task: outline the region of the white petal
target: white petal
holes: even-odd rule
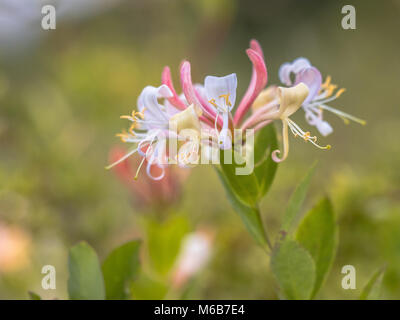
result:
[[[216,104],[221,107],[225,107],[225,101],[224,95],[229,95],[230,106],[227,106],[229,111],[233,108],[236,99],[237,79],[236,74],[233,73],[227,76],[222,77],[208,76],[205,79],[205,88],[208,101],[214,99]]]
[[[332,133],[333,131],[333,129],[329,123],[325,121],[318,121],[316,124],[316,126],[320,133],[324,136],[326,136]]]
[[[290,78],[291,68],[291,64],[289,63],[285,63],[281,65],[279,71],[279,75],[280,81],[284,84],[288,86],[291,86],[292,82]]]
[[[318,94],[321,87],[322,82],[322,78],[321,74],[317,68],[313,67],[306,67],[298,72],[296,75],[295,85],[301,82],[305,84],[306,84],[309,89],[309,94],[305,101],[304,100],[303,104],[306,104],[313,100]]]
[[[312,66],[310,62],[307,58],[301,57],[300,57],[296,59],[292,62],[292,72],[297,73],[301,70],[305,68],[311,67]]]
[[[282,64],[279,70],[279,77],[281,82],[290,87],[293,83],[291,79],[291,73],[296,74],[302,70],[302,69],[307,68],[312,66],[308,59],[301,57],[296,59],[291,63],[286,63]]]
[[[165,98],[172,97],[172,93],[169,88],[165,85],[161,85],[161,86],[157,88],[152,86],[148,86],[144,88],[139,97],[137,103],[139,111],[141,111],[146,108],[145,112],[145,116],[146,120],[151,120],[155,121],[168,122],[168,117],[164,106],[158,103],[158,98]]]

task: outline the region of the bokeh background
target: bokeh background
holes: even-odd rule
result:
[[[289,196],[309,166],[318,158],[319,164],[304,208],[304,212],[326,194],[332,199],[340,228],[340,243],[332,271],[318,297],[322,299],[355,299],[371,274],[382,265],[387,265],[382,294],[385,299],[400,299],[400,89],[400,41],[400,1],[289,1],[189,0],[69,1],[67,13],[57,17],[57,30],[43,31],[40,26],[41,16],[34,7],[30,17],[29,1],[13,0],[15,8],[10,11],[9,0],[0,1],[0,299],[28,298],[27,290],[34,290],[46,298],[66,298],[67,264],[68,248],[81,240],[89,242],[103,259],[112,248],[130,239],[141,238],[145,240],[143,261],[151,260],[145,252],[148,230],[163,229],[164,222],[175,236],[200,228],[213,235],[211,260],[196,276],[185,294],[186,298],[213,299],[277,299],[276,287],[266,255],[254,242],[231,207],[212,167],[201,166],[180,175],[179,182],[173,182],[174,195],[170,195],[171,187],[156,193],[148,200],[143,188],[153,189],[142,173],[138,182],[124,180],[122,172],[105,171],[111,148],[123,147],[115,136],[127,123],[118,117],[130,112],[135,106],[137,96],[145,85],[159,85],[162,68],[167,64],[171,67],[176,86],[179,88],[178,67],[183,58],[191,61],[194,81],[201,83],[206,75],[224,75],[235,71],[238,76],[238,97],[246,91],[252,68],[245,52],[251,38],[257,38],[264,49],[269,75],[269,83],[279,83],[278,70],[282,63],[303,55],[347,91],[333,106],[367,120],[367,126],[347,125],[333,115],[326,114],[336,131],[330,136],[320,140],[333,146],[331,151],[322,151],[292,138],[290,156],[280,167],[271,191],[262,202],[263,218],[272,236],[276,235]],[[164,278],[149,270],[142,280],[142,297],[156,297]],[[44,291],[41,287],[41,267],[46,264],[55,265],[57,272],[57,290]],[[357,290],[344,290],[341,286],[341,267],[348,264],[355,265],[357,272]],[[357,30],[342,30],[342,5],[350,3],[356,7]],[[164,246],[159,253],[173,259],[177,249]],[[303,127],[307,126],[301,113],[294,117]]]

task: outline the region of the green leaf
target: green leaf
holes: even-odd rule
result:
[[[291,197],[283,218],[283,220],[281,228],[284,232],[288,232],[291,228],[294,222],[296,217],[298,214],[306,196],[309,185],[317,163],[314,163],[303,178],[296,188]]]
[[[235,157],[241,162],[245,162],[244,158],[237,153],[231,150],[221,150],[220,155],[220,167],[223,174],[225,178],[227,184],[232,191],[241,202],[247,206],[254,207],[257,203],[259,196],[260,188],[259,190],[258,181],[254,173],[254,171],[247,175],[239,175],[237,171],[245,165],[240,165],[235,162]],[[232,164],[226,164],[224,160],[224,155],[230,155]]]
[[[102,268],[105,283],[106,293],[106,298],[110,300],[120,299],[124,299],[128,296],[126,290],[129,282],[135,277],[139,269],[140,264],[139,261],[139,255],[140,241],[131,241],[113,250],[103,263]]]
[[[28,291],[28,293],[31,301],[32,300],[42,300],[41,296],[36,293],[32,291]]]
[[[131,283],[130,289],[131,293],[131,299],[138,300],[159,300],[164,299],[168,291],[168,287],[165,283],[155,280],[146,275],[141,273],[137,279]]]
[[[338,230],[335,216],[329,199],[324,198],[312,209],[307,214],[302,221],[297,231],[296,236],[297,241],[310,253],[314,260],[316,267],[316,279],[313,292],[311,296],[313,298],[317,293],[326,278],[334,259],[338,242]]]
[[[186,218],[182,216],[171,216],[165,221],[160,223],[158,221],[147,219],[147,229],[148,247],[151,264],[157,273],[162,276],[166,276],[173,266],[178,255],[183,237],[189,232],[189,224]]]
[[[380,269],[376,271],[363,289],[360,296],[360,300],[378,300],[380,297],[381,286],[385,270],[385,268],[380,268]]]
[[[96,252],[85,242],[81,242],[70,249],[68,263],[69,269],[68,290],[70,299],[77,300],[101,300],[105,298],[105,293],[104,282],[98,258]]]
[[[265,248],[268,244],[267,236],[265,232],[260,214],[259,209],[256,207],[249,206],[240,201],[240,200],[236,195],[231,188],[224,175],[221,171],[217,169],[217,172],[222,183],[224,187],[228,198],[231,204],[235,210],[241,218],[245,226],[249,232],[260,245]]]
[[[286,238],[275,247],[271,259],[271,268],[282,290],[282,292],[287,299],[300,300],[309,299],[313,289],[315,281],[315,264],[310,254],[295,241],[288,238]]]
[[[278,148],[276,133],[273,124],[270,124],[260,130],[256,137],[254,150],[255,174],[258,181],[259,187],[259,198],[262,198],[268,191],[271,186],[275,176],[277,170],[278,164],[272,160],[271,153]]]

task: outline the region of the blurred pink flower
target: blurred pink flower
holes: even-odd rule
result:
[[[26,232],[22,229],[16,226],[8,226],[0,222],[0,273],[4,272],[10,272],[17,271],[21,269],[26,266],[29,262],[29,256],[30,238]]]
[[[214,235],[210,230],[201,229],[186,236],[183,240],[180,253],[172,276],[172,283],[175,288],[180,288],[192,277],[203,269],[209,261],[212,253],[212,246]]]
[[[137,156],[126,159],[113,167],[113,170],[119,179],[131,192],[134,199],[135,203],[144,207],[150,207],[156,205],[172,205],[180,198],[182,191],[182,184],[186,179],[190,173],[190,169],[175,167],[168,167],[164,169],[165,171],[163,179],[158,181],[153,179],[146,175],[143,175],[140,179],[136,180],[133,179],[137,167],[141,161],[141,156]],[[120,147],[114,147],[110,152],[109,158],[111,162],[119,161],[126,153],[125,149]],[[160,169],[156,165],[152,165],[150,170],[156,172],[153,174],[157,175]]]

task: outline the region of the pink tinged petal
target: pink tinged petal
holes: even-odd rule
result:
[[[168,100],[172,105],[181,110],[185,109],[187,107],[185,103],[181,100],[177,94],[175,88],[174,90],[173,82],[171,76],[170,68],[167,66],[163,69],[162,76],[162,84],[167,85],[172,93],[173,97],[168,98]]]
[[[202,105],[201,104],[197,97],[196,92],[192,83],[191,74],[191,67],[189,62],[188,61],[184,61],[181,65],[180,71],[181,79],[181,84],[183,92],[189,105],[194,103],[195,108],[197,109],[196,111],[202,110],[201,109]],[[202,112],[197,112],[200,113]]]
[[[295,81],[295,85],[299,84],[301,82],[305,84],[309,89],[309,94],[305,101],[304,100],[303,104],[306,104],[313,100],[317,96],[322,84],[322,78],[321,74],[317,68],[313,67],[308,67],[301,70],[297,73]]]
[[[253,38],[250,42],[250,48],[255,51],[264,59],[264,56],[263,51],[258,41],[254,39]]]
[[[191,77],[191,67],[189,61],[184,61],[181,65],[180,71],[181,79],[181,84],[183,92],[189,105],[194,104],[197,114],[201,114],[203,109],[205,112],[208,116],[215,120],[216,114],[212,107],[205,101],[203,101],[201,94],[197,93],[193,85]],[[222,126],[222,121],[219,117],[218,122]]]
[[[259,94],[266,85],[268,78],[266,65],[264,60],[261,55],[252,49],[247,49],[246,52],[250,59],[253,65],[253,72],[251,81],[249,86],[236,111],[234,118],[234,123],[235,125],[239,124],[243,117]]]

